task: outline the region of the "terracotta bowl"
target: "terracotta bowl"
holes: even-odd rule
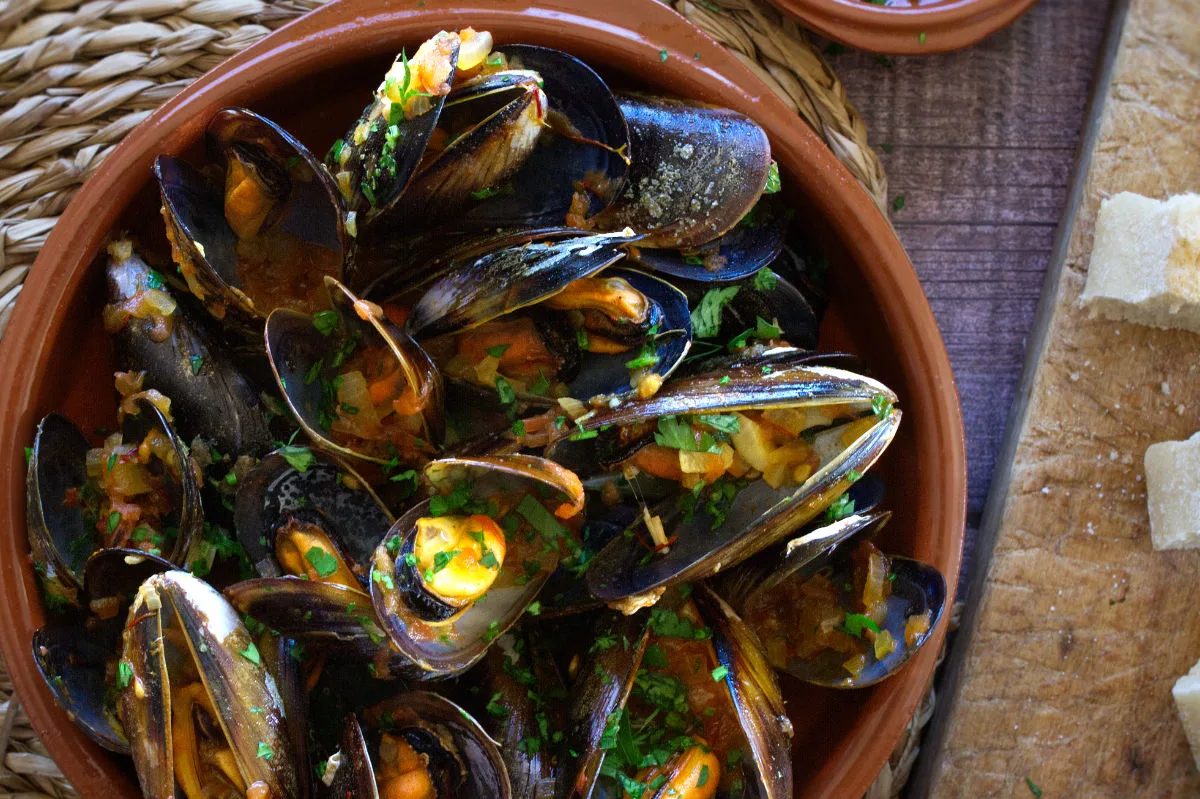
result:
[[[834,297],[825,340],[860,353],[901,396],[905,414],[899,437],[881,465],[898,516],[886,532],[885,548],[933,562],[946,574],[952,595],[959,569],[965,512],[965,457],[960,409],[947,355],[916,276],[895,235],[860,187],[816,136],[731,55],[659,2],[611,0],[598,5],[577,0],[537,0],[534,8],[501,0],[427,0],[422,4],[382,0],[335,0],[224,63],[172,100],[128,136],[84,187],[57,225],[33,268],[0,351],[0,481],[5,497],[0,506],[0,642],[21,701],[39,734],[68,778],[89,799],[138,795],[130,764],[92,745],[57,707],[36,672],[30,650],[31,632],[44,621],[25,537],[23,453],[42,414],[63,410],[85,428],[112,423],[111,353],[100,323],[104,282],[98,256],[110,230],[151,228],[157,219],[157,197],[151,183],[151,163],[157,153],[177,154],[198,143],[210,115],[225,105],[248,105],[274,117],[321,153],[356,115],[397,49],[414,46],[439,29],[471,25],[494,32],[498,43],[526,42],[554,46],[579,56],[614,79],[726,105],[750,114],[767,130],[807,241],[830,260]],[[796,796],[860,798],[899,739],[928,684],[944,633],[944,620],[931,641],[900,675],[870,690],[840,693],[788,682],[786,690],[795,727]]]
[[[869,52],[908,55],[933,54],[965,48],[1009,25],[1035,4],[1036,0],[891,0],[895,5],[878,5],[866,0],[770,0],[774,5],[824,36],[851,47]]]

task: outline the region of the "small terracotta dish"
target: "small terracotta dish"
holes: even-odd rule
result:
[[[503,0],[426,0],[422,3],[387,0],[334,0],[223,63],[159,109],[113,151],[66,210],[37,259],[0,348],[0,634],[0,643],[23,707],[57,763],[85,799],[138,796],[132,765],[99,749],[58,708],[35,668],[29,641],[44,617],[26,542],[24,448],[30,444],[37,420],[50,411],[62,412],[86,428],[111,423],[113,355],[100,321],[104,299],[102,249],[106,236],[157,219],[159,202],[150,169],[156,154],[180,155],[199,142],[209,119],[224,105],[248,106],[274,119],[321,153],[355,115],[400,46],[412,48],[438,30],[470,26],[491,31],[499,43],[523,42],[556,47],[580,57],[616,80],[731,107],[753,117],[767,131],[802,232],[831,264],[832,303],[823,332],[826,346],[855,351],[902,399],[905,422],[877,471],[888,483],[895,519],[880,539],[887,551],[918,558],[942,570],[952,597],[961,560],[966,498],[965,452],[958,399],[946,351],[916,275],[894,233],[863,190],[812,131],[731,54],[659,2],[612,0],[598,5],[580,0],[535,0],[531,5]],[[860,691],[833,691],[786,681],[785,692],[796,732],[793,747],[797,797],[861,797],[901,738],[929,683],[946,629],[944,620],[907,668],[890,680]]]
[[[965,48],[1009,25],[1033,6],[1036,0],[888,0],[886,5],[866,0],[772,0],[773,4],[819,33],[844,45],[869,52],[903,55],[935,54]]]

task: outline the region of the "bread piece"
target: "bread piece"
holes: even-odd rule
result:
[[[1180,719],[1191,748],[1197,767],[1200,768],[1200,661],[1189,672],[1175,683],[1172,692]]]
[[[1104,202],[1099,210],[1086,284],[1080,301],[1094,315],[1161,328],[1177,328],[1200,332],[1200,195],[1187,194],[1160,201],[1123,191]]]
[[[1185,441],[1171,441],[1156,443],[1147,448],[1145,459],[1145,473],[1152,542],[1156,549],[1200,548],[1200,432]]]

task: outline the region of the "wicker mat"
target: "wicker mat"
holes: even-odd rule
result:
[[[213,66],[313,7],[322,0],[70,0],[8,0],[0,4],[0,332],[6,327],[27,271],[51,228],[80,185],[122,137],[164,102]],[[887,185],[882,166],[868,144],[866,126],[847,99],[843,85],[800,28],[760,0],[674,0],[673,7],[729,49],[817,131],[886,213]],[[33,731],[14,694],[6,669],[0,663],[0,799],[76,796]],[[915,759],[920,732],[932,711],[932,691],[914,718],[903,741],[867,796],[874,799],[897,795]]]

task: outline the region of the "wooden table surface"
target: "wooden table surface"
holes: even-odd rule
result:
[[[964,575],[970,575],[975,536],[1025,355],[1026,338],[1032,327],[1055,232],[1062,215],[1102,40],[1111,10],[1111,0],[1043,0],[1011,27],[962,52],[935,56],[882,58],[846,50],[830,57],[864,119],[886,168],[894,204],[893,221],[921,279],[946,342],[961,397],[967,436],[970,494]]]

